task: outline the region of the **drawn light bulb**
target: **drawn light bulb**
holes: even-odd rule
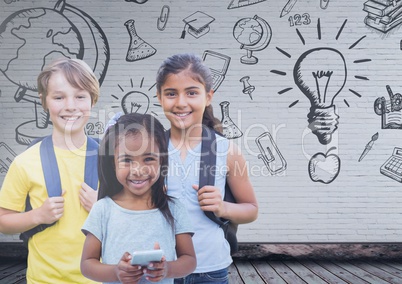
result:
[[[132,91],[128,93],[122,98],[121,105],[123,110],[125,114],[133,113],[137,113],[146,114],[149,108],[149,104],[150,102],[148,96],[143,93],[136,91]]]
[[[337,128],[339,115],[338,117],[334,103],[335,97],[341,92],[346,82],[347,72],[345,60],[342,54],[338,51],[332,48],[316,48],[307,51],[300,56],[294,67],[293,74],[295,83],[298,87],[309,100],[311,104],[310,111],[307,116],[308,117],[309,127],[316,136],[321,144],[325,145],[330,143],[332,138],[332,134]]]

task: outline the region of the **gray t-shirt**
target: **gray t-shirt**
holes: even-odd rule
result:
[[[109,264],[117,264],[125,252],[132,253],[137,250],[149,250],[154,249],[154,243],[158,242],[165,255],[167,261],[176,260],[175,244],[175,234],[188,233],[193,234],[193,229],[184,205],[179,200],[175,199],[169,203],[169,207],[174,218],[174,230],[167,221],[159,209],[136,211],[126,209],[121,207],[117,204],[109,197],[105,197],[94,204],[82,228],[85,235],[88,232],[94,235],[102,244],[102,251],[101,253],[102,263]],[[173,283],[173,279],[164,279],[161,283]],[[150,283],[143,277],[139,283]]]

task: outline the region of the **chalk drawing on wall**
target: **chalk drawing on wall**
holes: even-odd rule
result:
[[[260,153],[257,157],[262,160],[269,171],[272,175],[278,174],[286,170],[287,166],[287,162],[283,157],[280,151],[271,134],[268,131],[263,133],[258,137],[257,137],[255,141],[259,149]]]
[[[288,1],[283,8],[281,12],[280,17],[282,17],[290,13],[290,12],[294,6],[297,2],[297,0],[288,0]]]
[[[243,83],[243,88],[242,92],[245,94],[248,94],[251,100],[253,99],[252,96],[253,91],[254,93],[255,87],[249,83],[250,76],[243,76],[239,81]]]
[[[366,25],[379,31],[385,33],[398,26],[402,23],[402,1],[389,0],[383,1],[377,1],[369,0],[364,3],[363,11],[367,12],[367,16],[365,17],[364,22]]]
[[[213,51],[209,50],[205,50],[202,56],[202,59],[206,66],[210,69],[212,74],[213,84],[212,89],[216,92],[219,87],[225,78],[230,62],[231,58],[229,56]]]
[[[311,18],[310,14],[306,13],[301,14],[303,15],[297,14],[295,14],[289,17],[288,19],[290,26],[290,27],[304,25],[309,25],[311,22]]]
[[[337,154],[329,153],[337,148],[332,146],[325,154],[321,152],[317,153],[311,157],[308,166],[308,172],[311,180],[315,182],[320,182],[325,184],[329,184],[335,180],[339,174],[340,170],[341,162]]]
[[[392,154],[380,168],[380,172],[384,175],[399,182],[400,183],[402,183],[402,148],[398,147],[395,147]]]
[[[232,120],[229,115],[229,105],[230,103],[228,101],[224,101],[220,103],[222,115],[221,123],[223,128],[223,135],[228,139],[233,139],[241,137],[243,134],[236,124]]]
[[[243,7],[255,4],[266,1],[267,0],[232,0],[228,6],[227,9],[231,9]]]
[[[43,111],[37,92],[37,77],[41,70],[54,59],[62,57],[83,59],[92,68],[100,83],[104,81],[110,58],[109,46],[105,35],[99,25],[86,13],[68,4],[63,0],[58,0],[53,9],[45,8],[36,8],[20,10],[12,14],[0,24],[0,48],[2,56],[0,63],[0,70],[10,82],[18,87],[14,97],[17,102],[26,101],[34,104],[35,112],[35,120],[24,122],[16,128],[16,141],[20,144],[27,145],[35,138],[49,134],[48,126],[51,125],[48,113]],[[26,65],[35,66],[37,69],[31,68],[28,75],[26,71]],[[33,37],[33,31],[44,33]],[[37,37],[41,37],[41,45],[37,44]],[[14,45],[15,49],[6,48]]]
[[[185,24],[180,38],[183,39],[185,38],[186,32],[198,39],[199,38],[207,34],[210,30],[210,26],[209,25],[216,19],[211,16],[203,12],[199,11],[196,12],[183,19],[183,21]]]
[[[343,56],[338,50],[331,48],[314,48],[303,53],[299,58],[294,66],[293,75],[296,85],[300,90],[309,100],[311,104],[310,111],[308,115],[308,119],[309,127],[317,137],[321,144],[327,145],[331,140],[333,132],[337,129],[339,115],[338,117],[334,103],[335,98],[342,90],[346,82],[347,74],[346,62]],[[323,61],[331,62],[329,68]],[[320,61],[322,66],[319,66]]]
[[[124,0],[127,2],[133,2],[139,4],[143,4],[147,2],[149,0]]]
[[[329,4],[330,0],[320,0],[320,5],[321,9],[327,9],[327,8]]]
[[[362,161],[363,159],[368,153],[372,148],[374,144],[374,142],[378,139],[379,135],[378,132],[373,135],[372,136],[370,140],[366,145],[363,151],[358,160],[358,162]]]
[[[130,90],[126,91],[124,87],[120,84],[118,84],[118,87],[123,94],[122,98],[113,94],[111,95],[115,100],[119,102],[119,105],[112,105],[111,108],[121,108],[125,114],[134,113],[139,113],[144,114],[148,113],[150,106],[150,100],[148,95],[143,91],[144,85],[144,78],[142,78],[139,85],[138,89],[135,87],[132,79],[130,79]],[[154,84],[146,90],[148,92],[152,90],[156,84]],[[150,112],[155,115],[157,115],[153,112]]]
[[[343,89],[347,81],[347,66],[345,58],[339,50],[329,47],[319,47],[306,50],[297,60],[293,69],[293,79],[295,84],[299,89],[308,99],[310,103],[310,109],[308,115],[308,126],[317,137],[321,144],[326,145],[330,143],[332,139],[332,134],[337,130],[339,117],[335,108],[334,100]],[[363,36],[347,48],[351,50],[361,42],[366,36]],[[346,25],[347,20],[345,20],[342,25],[336,36],[337,41]],[[321,40],[321,32],[320,19],[318,19],[317,26],[318,39]],[[293,57],[283,49],[277,47],[277,50],[288,58]],[[357,64],[366,63],[371,61],[371,59],[360,59],[352,62]],[[276,70],[271,70],[272,73],[282,76],[286,76],[287,72]],[[303,45],[306,44],[305,39],[296,27],[296,31]],[[290,87],[277,92],[280,94],[286,93],[294,88]],[[370,80],[365,76],[354,76],[354,78],[361,80]],[[362,97],[359,93],[352,89],[348,90],[358,97]],[[289,105],[289,109],[297,104],[299,100],[297,100]],[[345,98],[344,102],[349,108],[349,104]]]
[[[394,94],[390,86],[386,84],[386,89],[389,96],[389,101],[384,96],[376,99],[374,103],[374,111],[377,115],[381,116],[381,129],[402,129],[402,95],[399,93]]]
[[[98,121],[94,123],[90,122],[85,125],[85,129],[84,130],[87,136],[93,136],[98,137],[105,132],[105,126],[103,122]]]
[[[241,44],[240,49],[246,49],[247,55],[241,57],[240,62],[244,64],[255,64],[258,62],[258,58],[253,55],[253,51],[260,51],[264,49],[269,45],[272,35],[272,31],[270,26],[267,21],[266,21],[256,15],[252,18],[243,18],[238,21],[234,26],[233,31],[233,37]]]
[[[16,154],[8,145],[3,142],[0,142],[0,173],[6,173],[8,170],[12,162],[16,156]]]
[[[284,17],[286,15],[290,13],[294,6],[297,2],[297,0],[288,0],[288,1],[285,5],[281,11],[280,17]],[[330,0],[320,0],[320,8],[323,9],[327,9]]]
[[[131,62],[136,61],[150,57],[156,53],[156,49],[146,42],[140,37],[138,36],[136,31],[135,28],[135,21],[132,19],[128,20],[124,23],[126,27],[130,37],[130,42],[126,56],[126,61]]]
[[[157,26],[158,30],[163,31],[165,28],[167,24],[167,22],[169,18],[170,8],[168,5],[164,5],[161,10],[160,16],[158,17],[157,22]]]

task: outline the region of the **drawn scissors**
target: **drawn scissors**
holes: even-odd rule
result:
[[[162,8],[160,16],[157,21],[157,28],[161,31],[163,31],[165,29],[168,19],[170,10],[169,6],[165,5]]]

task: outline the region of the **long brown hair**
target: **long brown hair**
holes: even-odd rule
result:
[[[159,69],[157,73],[156,80],[156,85],[158,93],[161,93],[161,89],[167,78],[171,74],[177,74],[185,70],[189,71],[193,79],[199,82],[204,85],[206,92],[211,91],[213,82],[212,75],[210,70],[203,62],[200,57],[193,54],[187,53],[181,54],[176,54],[164,60]],[[219,119],[216,118],[213,113],[213,109],[212,105],[208,105],[210,106],[206,106],[203,116],[202,124],[218,132],[222,132],[222,127]]]

